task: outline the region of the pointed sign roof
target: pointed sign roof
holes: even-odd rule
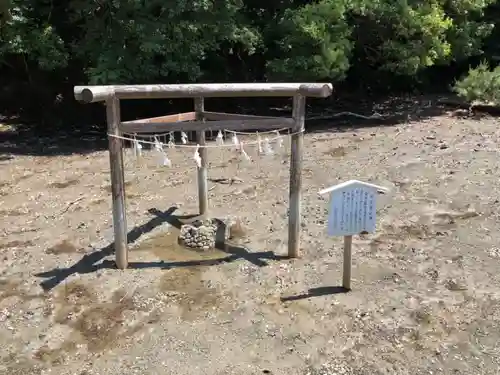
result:
[[[365,187],[384,192],[386,193],[389,192],[389,189],[384,187],[364,182],[356,180],[351,180],[344,182],[324,189],[318,192],[321,196],[322,195],[334,192],[343,189],[347,187],[351,187],[353,188],[358,186],[361,187]]]

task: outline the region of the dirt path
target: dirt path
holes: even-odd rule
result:
[[[237,178],[234,184],[210,183],[210,201],[214,218],[237,217],[243,221],[247,232],[225,252],[214,250],[201,255],[177,246],[174,223],[197,211],[196,174],[190,151],[171,153],[174,169],[158,168],[156,156],[149,154],[137,164],[129,153],[126,159],[128,226],[135,242],[130,252],[131,270],[113,270],[112,241],[107,152],[55,157],[17,156],[0,160],[0,257],[0,374],[177,374],[368,374],[497,374],[500,363],[500,249],[497,233],[500,229],[498,144],[500,134],[496,119],[469,120],[443,116],[391,127],[365,128],[355,131],[307,134],[305,140],[302,258],[294,261],[279,259],[286,251],[288,160],[283,153],[246,166],[236,161],[230,152],[211,151],[210,178]],[[341,279],[341,238],[327,238],[324,232],[327,202],[316,194],[322,188],[350,177],[391,187],[392,193],[381,198],[377,233],[354,238],[353,291],[347,294],[334,294]]]

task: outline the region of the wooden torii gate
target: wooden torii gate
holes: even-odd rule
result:
[[[301,220],[302,156],[306,97],[326,98],[332,94],[333,88],[330,83],[234,83],[228,84],[117,85],[109,86],[75,86],[74,93],[76,99],[84,103],[105,102],[107,110],[107,122],[109,138],[109,145],[115,250],[116,264],[119,269],[125,269],[128,265],[127,233],[123,155],[122,151],[123,143],[121,139],[113,136],[120,136],[124,133],[149,133],[175,131],[196,131],[197,141],[200,147],[201,166],[198,171],[199,214],[206,216],[208,211],[207,164],[207,148],[203,147],[205,143],[205,134],[207,130],[253,130],[289,128],[293,134],[291,138],[290,178],[289,191],[288,257],[299,257]],[[293,97],[292,118],[245,115],[204,111],[204,99],[215,97]],[[120,115],[120,99],[164,99],[166,98],[194,98],[194,112],[183,113],[139,120],[122,122]]]

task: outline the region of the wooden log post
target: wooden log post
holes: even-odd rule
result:
[[[198,185],[199,207],[199,214],[205,219],[208,215],[208,187],[207,154],[207,148],[203,147],[200,146],[199,153],[201,160],[201,167],[197,169],[198,177]],[[198,97],[194,99],[196,118],[197,121],[204,121],[204,97]],[[197,145],[203,146],[206,144],[205,133],[205,129],[203,129],[196,132]]]
[[[294,120],[294,125],[292,128],[291,145],[290,168],[289,203],[288,249],[288,256],[291,258],[299,257],[300,243],[301,220],[302,172],[303,144],[305,117],[305,96],[297,93],[293,98],[293,112],[292,116]]]
[[[128,265],[127,232],[126,216],[124,174],[124,169],[122,147],[122,140],[115,137],[109,137],[109,146],[110,168],[113,216],[114,234],[114,244],[116,264],[117,268],[122,269],[126,269]],[[120,103],[118,97],[112,96],[106,100],[106,105],[108,132],[111,135],[120,135],[119,127],[120,123]]]
[[[351,290],[351,281],[352,247],[352,235],[344,236],[344,242],[343,265],[343,281],[342,285],[345,290]]]

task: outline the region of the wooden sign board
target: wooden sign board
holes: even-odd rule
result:
[[[349,181],[321,191],[319,194],[323,195],[329,193],[330,197],[327,232],[331,236],[342,236],[355,235],[364,232],[374,232],[376,224],[376,198],[379,190],[386,190],[385,188],[369,184],[354,180]]]
[[[344,236],[344,260],[343,287],[348,290],[350,289],[351,270],[351,258],[352,236],[364,232],[374,232],[376,225],[376,199],[378,192],[388,192],[387,188],[355,180],[351,180],[323,190],[319,192],[320,195],[329,194],[330,196],[327,231],[329,236]]]

